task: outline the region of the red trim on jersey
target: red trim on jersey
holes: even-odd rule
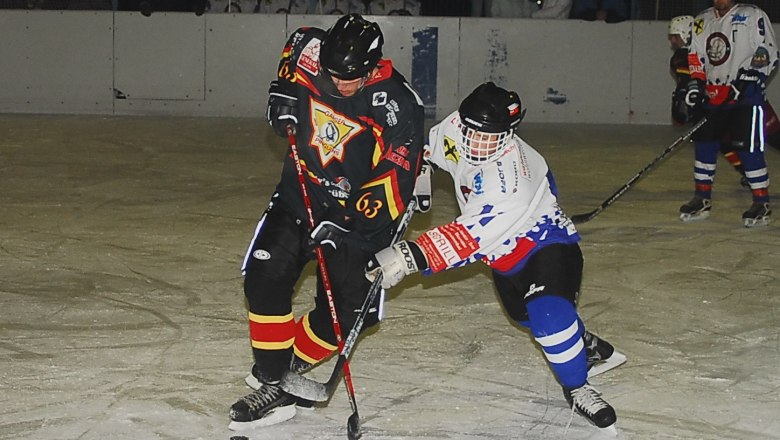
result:
[[[369,79],[365,84],[366,86],[374,84],[381,81],[389,78],[392,76],[393,68],[392,61],[388,59],[380,59],[377,65],[377,69],[373,75]]]
[[[715,106],[720,105],[726,102],[729,98],[731,91],[731,85],[712,85],[708,84],[704,87],[709,98],[709,104]]]
[[[512,269],[521,261],[536,247],[537,243],[527,238],[524,237],[517,240],[517,243],[514,249],[509,253],[492,262],[488,262],[489,266],[492,268],[502,272],[507,272]]]
[[[314,85],[307,75],[301,73],[296,70],[295,75],[295,82],[305,87],[313,93],[316,97],[322,96],[320,92]]]
[[[703,67],[696,53],[688,53],[688,59],[689,69],[691,78],[699,80],[706,81],[706,75],[704,71]]]

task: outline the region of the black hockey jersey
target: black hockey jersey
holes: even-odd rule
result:
[[[279,89],[297,98],[297,146],[316,222],[337,210],[355,220],[346,239],[359,242],[365,247],[377,250],[389,244],[396,225],[410,200],[420,164],[424,140],[424,111],[421,99],[399,72],[394,69],[391,60],[381,59],[374,73],[366,82],[362,90],[350,97],[340,97],[327,73],[320,71],[319,50],[325,31],[315,28],[301,28],[292,34],[284,48],[278,71]],[[307,216],[293,159],[288,155],[277,190],[280,201],[304,220]]]

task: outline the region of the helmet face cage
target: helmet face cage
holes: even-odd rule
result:
[[[497,86],[490,81],[479,86],[468,96],[464,99],[458,109],[460,138],[457,146],[459,155],[467,162],[473,164],[483,164],[501,157],[506,151],[516,128],[524,117],[526,111],[522,107],[520,99],[517,93],[506,90]]]
[[[459,121],[460,140],[457,144],[460,157],[472,165],[477,165],[490,162],[502,156],[507,148],[514,131],[513,129],[497,133],[481,131],[472,127],[469,122]]]

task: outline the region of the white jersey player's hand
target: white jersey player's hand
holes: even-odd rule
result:
[[[376,253],[373,258],[369,261],[365,270],[367,279],[374,282],[377,276],[382,275],[381,284],[382,288],[387,289],[395,286],[407,275],[417,272],[420,266],[417,260],[419,258],[425,258],[417,244],[413,242],[403,240]],[[427,267],[427,262],[423,262],[422,267]]]

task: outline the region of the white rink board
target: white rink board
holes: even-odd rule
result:
[[[214,14],[155,13],[149,18],[133,12],[47,11],[25,11],[0,10],[0,21],[5,36],[0,48],[0,112],[82,114],[263,117],[268,82],[274,78],[278,57],[288,34],[301,25],[328,27],[337,19],[333,15]],[[574,20],[532,20],[483,18],[371,16],[381,24],[386,40],[385,53],[413,85],[412,67],[421,65],[415,54],[417,32],[436,29],[435,50],[426,49],[437,63],[428,105],[441,118],[457,106],[460,99],[482,81],[491,80],[518,91],[529,110],[526,122],[669,124],[669,97],[674,83],[668,71],[669,50],[665,22],[627,22],[612,24]],[[768,90],[769,100],[780,101],[780,89],[771,83]],[[124,94],[115,98],[114,87]]]

